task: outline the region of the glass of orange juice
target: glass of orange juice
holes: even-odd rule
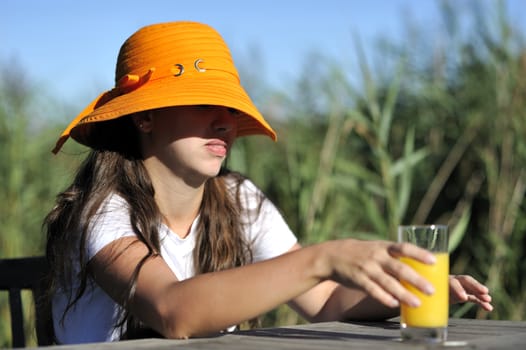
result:
[[[448,242],[448,227],[444,225],[412,225],[410,226],[398,226],[398,241],[411,243],[430,251],[436,256],[436,263],[432,265],[422,263],[410,258],[403,257],[399,259],[411,267],[434,286],[435,292],[431,295],[425,294],[408,283],[402,280],[401,284],[420,299],[421,305],[417,307],[413,307],[403,304],[401,306],[401,316],[400,320],[401,334],[403,340],[439,343],[446,342],[449,311],[449,265]]]

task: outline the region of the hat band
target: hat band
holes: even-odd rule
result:
[[[63,132],[57,142],[55,148],[51,151],[55,154],[58,153],[62,146],[68,139],[71,131],[75,126],[83,122],[83,119],[96,109],[107,103],[115,98],[133,91],[139,88],[152,79],[153,74],[157,69],[154,67],[150,67],[145,75],[140,76],[136,74],[126,74],[117,81],[116,87],[101,94],[86,107],[83,111],[78,114]],[[206,67],[206,61],[200,58],[194,60],[191,64],[187,64],[186,66],[191,66],[196,73],[200,73],[216,71],[229,74],[234,77],[238,83],[240,78],[232,71],[210,67]],[[157,77],[155,79],[161,79],[168,76],[179,77],[190,73],[192,70],[185,70],[185,64],[180,63],[176,63],[171,66],[169,70],[165,71],[167,73]]]

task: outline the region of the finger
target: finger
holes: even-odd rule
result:
[[[480,305],[485,309],[494,309],[491,305],[492,298],[489,294],[489,289],[477,281],[471,276],[462,275],[453,277],[455,278],[449,281],[458,281],[453,283],[457,283],[461,285],[467,295],[476,298],[480,303],[476,303]],[[466,301],[462,299],[458,302],[463,302]],[[486,303],[482,305],[481,303]]]
[[[364,276],[362,277],[354,279],[354,282],[363,289],[366,293],[386,306],[394,308],[400,306],[398,299],[389,293],[383,288],[371,279]]]
[[[484,295],[477,296],[477,298],[485,302],[490,302],[492,301],[492,297],[488,294],[482,294]]]
[[[468,295],[468,301],[476,304],[480,306],[485,310],[488,311],[492,311],[493,309],[493,307],[491,303],[480,299],[475,296],[471,295]]]
[[[402,281],[402,284],[406,283],[428,295],[434,294],[435,290],[432,284],[419,274],[412,268],[406,264],[398,260],[394,259],[385,267],[387,271],[399,281]]]
[[[476,304],[480,306],[487,311],[492,311],[493,307],[491,303],[492,298],[487,292],[488,289],[473,278],[469,276],[451,276],[450,281],[450,295],[451,303],[458,303],[471,302]],[[479,293],[480,294],[476,294],[470,293],[464,289],[465,285],[469,289],[470,289]]]
[[[434,255],[429,251],[415,245],[408,243],[395,243],[397,244],[392,244],[388,247],[388,251],[391,256],[396,258],[405,257],[409,257],[427,264],[432,264],[436,263],[436,259]]]
[[[489,293],[489,289],[471,276],[467,275],[456,275],[452,277],[459,282],[467,293],[469,294],[482,295],[486,295]]]
[[[492,298],[488,293],[488,288],[479,283],[475,279],[470,276],[450,276],[450,295],[455,302],[464,302],[468,301],[468,295],[472,295],[484,302],[491,302]]]
[[[465,290],[461,284],[460,281],[455,278],[450,278],[449,288],[450,292],[450,297],[451,303],[460,303],[467,302],[468,300],[468,296]]]
[[[370,278],[375,284],[397,300],[402,303],[415,307],[419,306],[421,303],[417,296],[407,289],[400,280],[405,276],[411,276],[407,279],[414,281],[421,288],[433,288],[426,280],[419,276],[416,272],[406,265],[395,259],[391,259],[391,263],[384,266],[378,265],[370,270],[369,273]]]

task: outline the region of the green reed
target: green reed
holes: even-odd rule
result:
[[[279,107],[274,100],[271,109],[288,111],[287,118],[279,117],[278,132],[281,136],[272,157],[257,176],[259,183],[284,211],[285,216],[304,244],[308,244],[332,238],[355,237],[374,239],[394,239],[397,224],[437,223],[450,225],[451,272],[472,274],[491,288],[496,310],[489,315],[470,305],[452,307],[452,316],[507,319],[525,319],[524,258],[526,218],[524,206],[526,151],[526,108],[523,77],[526,72],[524,41],[521,33],[511,28],[500,3],[486,12],[475,3],[471,13],[475,24],[467,33],[460,30],[461,13],[453,2],[442,1],[444,33],[440,33],[443,47],[424,30],[414,30],[410,41],[386,45],[377,52],[381,66],[369,64],[360,44],[356,45],[357,62],[329,62],[320,68],[319,57],[314,57],[318,73],[313,76],[310,63],[290,99],[281,99]],[[349,70],[351,66],[359,67],[359,84]],[[258,159],[261,147],[257,153],[245,154],[246,159]],[[280,308],[278,315],[289,321],[291,317]],[[488,15],[498,13],[497,19]]]

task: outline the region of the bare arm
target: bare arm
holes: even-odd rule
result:
[[[163,259],[159,256],[149,259],[144,265],[138,277],[135,295],[130,305],[131,311],[145,323],[166,337],[179,338],[211,334],[258,315],[284,303],[311,288],[321,280],[321,274],[317,270],[315,249],[304,249],[294,254],[286,254],[278,258],[225,271],[203,274],[184,281],[178,281]],[[90,262],[90,267],[96,281],[113,299],[122,304],[122,296],[131,278],[134,268],[147,252],[147,248],[133,237],[119,239],[102,249]],[[124,254],[119,254],[125,248]]]
[[[130,310],[145,323],[158,332],[167,337],[183,338],[191,336],[207,335],[254,317],[299,296],[294,302],[300,311],[313,319],[331,318],[345,314],[334,314],[332,310],[342,307],[351,315],[360,310],[366,292],[380,304],[391,306],[398,305],[398,300],[409,303],[415,297],[401,286],[396,278],[402,277],[423,290],[428,287],[428,283],[395,257],[399,254],[407,255],[425,262],[432,258],[431,254],[414,246],[387,242],[368,242],[352,240],[343,240],[324,243],[296,250],[273,259],[225,271],[204,274],[179,282],[161,257],[153,257],[145,263],[138,277],[135,295],[130,305]],[[119,239],[101,250],[90,262],[90,268],[98,284],[116,301],[122,303],[122,296],[131,278],[134,268],[147,251],[145,246],[131,237]],[[347,298],[328,298],[330,294],[339,295],[339,289],[311,288],[328,279],[355,289]],[[316,301],[310,307],[308,300]],[[123,254],[117,253],[127,247]],[[332,286],[328,282],[320,285]]]

